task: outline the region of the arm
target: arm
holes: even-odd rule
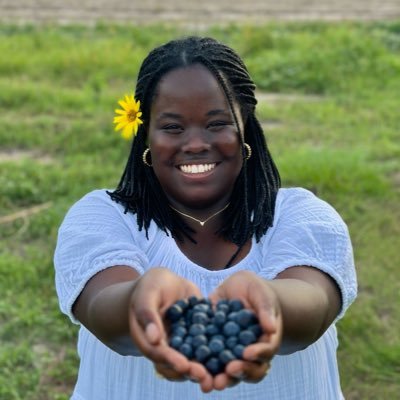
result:
[[[221,298],[240,298],[246,307],[254,310],[257,314],[264,333],[260,338],[258,343],[248,346],[245,351],[243,361],[234,361],[227,365],[226,372],[215,377],[214,387],[221,390],[235,382],[237,377],[248,382],[255,383],[264,378],[273,357],[277,354],[288,354],[303,349],[318,339],[326,330],[338,314],[340,307],[340,293],[334,281],[326,274],[314,268],[299,266],[286,269],[273,280],[266,280],[249,271],[240,271],[223,282],[212,296],[214,302]]]
[[[113,350],[123,348],[124,353],[133,354],[128,350],[130,343],[137,347],[141,353],[153,362],[157,371],[169,380],[178,380],[195,379],[206,393],[212,389],[212,379],[203,366],[197,363],[191,362],[185,357],[170,347],[167,342],[167,336],[162,319],[167,308],[178,299],[194,296],[200,296],[200,291],[194,284],[174,274],[165,268],[153,268],[141,276],[129,267],[123,266],[115,266],[100,272],[90,279],[74,304],[73,311],[76,318],[100,340]]]
[[[74,304],[73,308],[73,312],[76,318],[101,341],[113,350],[116,342],[119,338],[129,335],[128,312],[131,294],[138,278],[139,274],[132,268],[125,266],[116,266],[103,270],[90,279]]]
[[[276,280],[268,281],[268,283],[275,293],[280,306],[283,323],[283,330],[282,343],[279,350],[279,354],[288,354],[305,348],[317,340],[326,330],[331,324],[339,313],[341,305],[341,296],[336,283],[333,279],[323,272],[315,268],[302,266],[289,268],[278,275]]]

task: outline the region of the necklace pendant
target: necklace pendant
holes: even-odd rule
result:
[[[204,226],[206,221],[202,222],[204,221],[199,221],[200,225],[203,226]]]

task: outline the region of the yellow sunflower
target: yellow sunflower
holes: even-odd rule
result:
[[[139,125],[143,123],[143,122],[140,118],[142,114],[140,110],[140,101],[135,101],[134,95],[125,95],[125,99],[122,99],[118,102],[122,109],[115,109],[116,115],[113,121],[115,125],[116,123],[115,131],[122,130],[121,134],[124,139],[129,140],[137,133]]]

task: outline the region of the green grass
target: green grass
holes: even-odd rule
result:
[[[270,147],[282,175],[284,186],[303,186],[311,189],[335,206],[347,222],[352,236],[359,279],[359,296],[339,325],[340,344],[339,357],[343,387],[347,400],[395,399],[400,391],[400,319],[400,278],[398,274],[400,222],[400,21],[383,23],[299,23],[258,26],[237,25],[209,28],[204,34],[215,36],[234,47],[244,58],[260,92],[258,114],[265,127]],[[135,27],[100,24],[95,27],[44,27],[0,25],[0,219],[36,205],[46,204],[47,208],[36,214],[0,223],[0,400],[40,400],[67,399],[76,377],[78,362],[75,347],[77,329],[59,311],[55,292],[52,260],[58,227],[68,208],[81,196],[94,188],[115,186],[118,182],[130,147],[113,130],[112,121],[116,100],[133,89],[139,63],[152,47],[183,33],[171,27]]]

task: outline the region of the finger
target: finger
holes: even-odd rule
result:
[[[189,371],[187,378],[193,382],[197,382],[200,386],[201,390],[205,393],[210,393],[213,389],[213,378],[203,365],[197,362],[190,362],[190,366]]]
[[[183,374],[187,372],[189,368],[189,362],[186,357],[167,345],[166,341],[162,340],[159,344],[155,345],[148,341],[147,336],[143,331],[143,330],[136,318],[132,318],[130,322],[131,328],[131,334],[136,344],[144,355],[145,356],[155,363],[166,364],[178,372]]]
[[[226,370],[227,374],[233,377],[242,381],[251,383],[255,383],[259,382],[264,379],[267,374],[269,370],[270,364],[268,363],[259,363],[242,361],[241,363],[232,363],[228,366]]]
[[[172,381],[184,381],[187,379],[186,376],[181,374],[177,372],[169,366],[164,364],[155,364],[155,373],[158,378],[162,379],[166,379]]]
[[[250,345],[245,348],[243,354],[243,359],[249,361],[265,362],[269,362],[274,356],[277,352],[279,348],[280,344],[280,335],[277,333],[269,335],[264,334],[260,337],[258,342]]]
[[[235,386],[239,384],[241,380],[233,376],[231,376],[225,373],[222,373],[215,376],[213,385],[215,389],[221,391],[227,388],[230,388]]]
[[[161,299],[160,298],[160,294],[156,291],[149,291],[146,296],[137,297],[145,300],[146,301],[137,302],[130,311],[133,315],[132,319],[137,321],[143,334],[146,335],[147,340],[154,345],[160,342],[164,338],[166,337],[165,330],[159,312]]]

